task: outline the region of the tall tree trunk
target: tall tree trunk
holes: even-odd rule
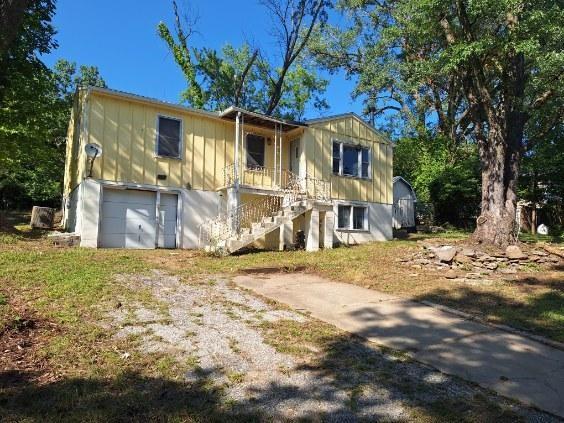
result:
[[[480,146],[480,154],[482,165],[482,189],[481,212],[477,220],[477,226],[473,236],[476,241],[487,243],[492,243],[502,248],[515,242],[516,195],[515,190],[517,175],[512,172],[507,172],[506,168],[509,164],[511,154],[508,150],[502,134],[494,130],[490,130],[487,142]]]

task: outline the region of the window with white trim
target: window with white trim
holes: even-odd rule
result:
[[[353,230],[368,230],[368,209],[366,206],[346,205],[338,205],[338,229]]]
[[[180,158],[181,142],[181,120],[162,116],[158,116],[157,135],[157,155],[163,157]]]
[[[370,148],[357,145],[349,144],[337,141],[333,141],[333,164],[332,168],[335,175],[363,178],[369,178],[370,172]]]

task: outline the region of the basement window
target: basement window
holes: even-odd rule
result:
[[[337,175],[368,179],[370,174],[370,148],[336,141],[333,141],[333,173]]]
[[[247,134],[246,139],[246,164],[248,169],[252,169],[256,170],[263,169],[265,164],[265,137],[253,134]]]
[[[157,155],[161,157],[180,158],[181,142],[181,120],[162,116],[159,116],[157,126]]]
[[[366,206],[346,205],[338,205],[338,229],[345,230],[368,230],[368,209]]]

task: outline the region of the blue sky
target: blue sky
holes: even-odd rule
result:
[[[167,49],[156,33],[156,27],[159,21],[172,22],[172,3],[168,0],[58,0],[54,24],[59,34],[55,35],[60,47],[44,58],[45,63],[51,67],[60,57],[81,64],[96,65],[110,88],[121,90],[173,102],[179,102],[180,93],[185,87],[184,77]],[[200,32],[193,37],[194,44],[219,49],[228,42],[238,46],[245,40],[249,40],[269,51],[276,51],[276,47],[269,43],[270,18],[257,0],[246,0],[238,2],[223,0],[189,0],[190,8],[200,17],[196,27]],[[353,111],[359,113],[362,108],[360,102],[351,100],[350,93],[354,84],[340,75],[331,75],[326,97],[331,108],[324,115]],[[307,114],[308,118],[320,116],[317,111],[311,109]],[[186,5],[188,0],[178,0],[181,6]]]

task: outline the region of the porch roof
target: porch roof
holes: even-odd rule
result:
[[[244,123],[251,125],[262,127],[273,128],[275,124],[278,124],[283,132],[287,132],[296,128],[308,126],[305,123],[287,120],[249,111],[235,106],[231,106],[218,114],[223,119],[230,120],[234,120],[239,112],[244,116]]]

